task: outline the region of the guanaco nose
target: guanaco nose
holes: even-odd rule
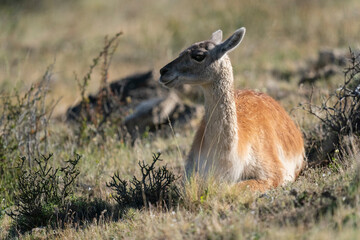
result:
[[[160,74],[162,75],[166,74],[169,70],[166,66],[160,69]]]

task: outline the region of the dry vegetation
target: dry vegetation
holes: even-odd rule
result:
[[[196,128],[190,124],[185,129],[174,126],[172,136],[166,137],[147,133],[133,146],[119,137],[116,126],[105,124],[100,133],[92,124],[82,126],[81,133],[63,121],[66,109],[82,98],[74,73],[80,78],[88,72],[92,60],[103,50],[104,36],[109,35],[109,39],[117,33],[123,31],[109,68],[99,66],[95,68],[87,86],[82,87],[87,93],[94,92],[102,86],[104,79],[110,81],[138,72],[154,69],[157,75],[158,69],[178,54],[181,49],[194,42],[209,37],[214,30],[221,28],[226,36],[242,25],[248,29],[241,48],[231,53],[237,88],[255,88],[268,93],[279,100],[300,126],[306,138],[308,152],[321,144],[321,137],[328,129],[304,109],[311,97],[312,103],[318,106],[345,81],[342,73],[310,84],[298,84],[300,77],[291,74],[286,78],[279,77],[305,66],[307,59],[316,58],[319,49],[360,49],[360,4],[359,0],[275,1],[199,1],[114,1],[87,0],[67,1],[4,1],[0,2],[0,78],[1,110],[0,127],[0,238],[43,239],[235,239],[356,239],[360,234],[360,173],[358,133],[349,131],[338,138],[336,147],[322,157],[328,159],[322,167],[306,169],[296,182],[261,194],[242,192],[235,187],[210,181],[206,183],[196,178],[186,183],[176,177],[183,174],[183,159],[188,151]],[[42,153],[44,157],[53,152],[47,163],[50,175],[40,175],[39,179],[65,179],[67,163],[62,160],[73,159],[77,152],[83,157],[75,164],[79,171],[64,196],[60,191],[50,198],[44,191],[32,197],[36,200],[36,211],[47,213],[48,221],[29,231],[19,228],[19,215],[6,214],[16,210],[22,191],[15,179],[23,180],[35,169]],[[142,174],[137,163],[144,160],[151,166],[151,155],[161,151],[160,171],[170,171],[180,201],[157,193],[160,201],[138,203],[140,207],[126,204],[126,211],[119,211],[114,195],[124,204],[121,193],[125,191],[127,203],[134,196],[142,200],[141,190],[135,193],[130,190],[114,191],[107,186],[114,175],[112,187],[126,185],[126,181],[140,183]],[[65,216],[63,222],[54,219],[54,209]],[[41,180],[33,179],[34,183],[25,187],[43,186]],[[20,162],[30,170],[24,175],[19,167]],[[64,182],[51,183],[60,190],[64,188]],[[164,199],[173,203],[162,204]],[[322,112],[314,112],[321,117]],[[45,200],[46,208],[41,207]]]

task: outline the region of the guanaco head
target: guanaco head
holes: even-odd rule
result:
[[[159,82],[169,88],[184,84],[204,85],[213,82],[221,69],[221,61],[228,61],[228,58],[226,54],[238,46],[244,37],[246,29],[244,28],[240,28],[233,33],[228,39],[222,42],[222,31],[218,30],[212,34],[211,39],[196,43],[185,50],[174,60],[162,68],[160,71],[161,76]]]

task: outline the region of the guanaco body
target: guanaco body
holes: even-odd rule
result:
[[[196,172],[205,178],[211,174],[217,178],[232,182],[239,182],[239,186],[247,186],[254,190],[263,191],[283,184],[289,181],[294,181],[304,166],[304,148],[302,135],[297,126],[283,108],[273,99],[268,95],[250,90],[235,90],[232,66],[227,53],[236,48],[241,42],[245,34],[245,28],[239,28],[229,38],[222,42],[222,30],[213,33],[210,39],[192,45],[181,53],[178,57],[160,70],[160,83],[170,88],[183,84],[200,85],[203,90],[205,99],[205,113],[194,139],[185,164],[185,170],[188,177]]]

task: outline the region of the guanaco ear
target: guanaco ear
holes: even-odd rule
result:
[[[216,47],[217,57],[220,58],[225,54],[231,51],[237,47],[241,42],[245,34],[246,30],[244,27],[242,27],[234,32],[229,38],[222,43],[220,44]]]
[[[222,37],[222,30],[218,30],[214,32],[213,31],[210,41],[211,41],[215,43],[217,45],[221,43],[223,35]]]

